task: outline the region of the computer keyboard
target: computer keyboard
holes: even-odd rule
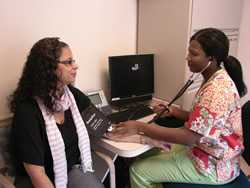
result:
[[[136,120],[152,114],[154,113],[152,109],[150,107],[143,105],[138,105],[137,107],[133,107],[122,111],[115,112],[107,116],[111,121],[113,123],[117,123],[129,120]]]

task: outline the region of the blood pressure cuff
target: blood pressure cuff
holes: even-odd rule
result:
[[[105,116],[103,112],[99,111],[93,104],[90,104],[86,109],[81,112],[82,117],[89,134],[91,136],[98,138],[102,137],[107,130],[111,125],[111,121]]]

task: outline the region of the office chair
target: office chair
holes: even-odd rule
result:
[[[250,130],[250,101],[247,101],[242,107],[242,126],[243,130],[244,144],[245,149],[242,155],[245,160],[248,164],[249,166],[250,164],[250,136],[249,138]]]
[[[227,184],[223,185],[205,185],[197,184],[179,183],[164,183],[163,186],[165,188],[250,188],[250,181],[242,171],[240,171],[240,175],[233,181]],[[249,136],[250,130],[250,101],[247,101],[242,107],[242,125],[243,131],[244,145],[245,149],[242,155],[248,164],[250,164],[250,140]]]
[[[250,188],[250,183],[245,175],[242,171],[240,171],[240,175],[233,181],[227,184],[223,185],[207,185],[197,184],[179,183],[164,183],[163,187],[166,188]]]

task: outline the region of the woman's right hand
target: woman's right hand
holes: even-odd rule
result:
[[[137,121],[134,120],[130,120],[125,122],[120,122],[119,124],[113,125],[113,129],[112,131],[107,133],[107,136],[110,137],[116,138],[130,136],[137,134],[138,134],[139,130],[139,127],[144,125],[144,123]]]

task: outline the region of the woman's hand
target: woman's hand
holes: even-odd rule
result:
[[[139,127],[143,125],[141,124],[145,124],[143,123],[138,121],[130,120],[131,121],[122,122],[118,124],[113,126],[113,130],[109,133],[108,134],[107,132],[108,136],[114,137],[112,138],[117,137],[129,136],[133,135],[138,134],[139,130]]]

